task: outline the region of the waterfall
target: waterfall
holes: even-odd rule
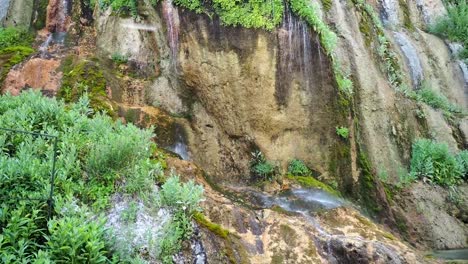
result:
[[[178,11],[173,4],[171,0],[164,0],[162,3],[162,7],[163,17],[165,21],[167,28],[167,36],[169,44],[171,59],[174,72],[177,71],[177,60],[179,41],[179,28],[180,24]]]
[[[417,52],[415,48],[411,42],[403,32],[394,32],[394,36],[396,41],[400,48],[405,58],[405,60],[409,69],[412,81],[413,87],[416,88],[420,85],[422,80],[424,79],[422,66]]]
[[[293,82],[298,80],[302,80],[302,86],[305,90],[311,87],[317,81],[314,80],[313,65],[314,59],[321,60],[321,54],[315,54],[315,48],[320,52],[320,47],[313,47],[312,42],[316,38],[313,38],[308,25],[302,20],[293,15],[286,7],[281,27],[278,31],[278,40],[279,44],[278,57],[276,93],[276,97],[280,105],[286,105],[290,92],[290,88]]]
[[[399,13],[398,15],[399,9],[399,5],[397,0],[381,0],[380,2],[383,9],[382,12],[382,19],[385,25],[391,26],[393,25],[397,25],[399,21]]]
[[[42,58],[48,55],[50,46],[55,44],[59,46],[63,46],[65,41],[66,35],[67,26],[70,14],[70,0],[56,0],[54,1],[50,1],[49,4],[47,18],[47,24],[46,28],[49,30],[49,34],[44,42],[40,45],[39,50]]]
[[[10,2],[10,0],[0,0],[0,25],[2,21],[6,16],[9,8]]]
[[[180,156],[183,160],[188,160],[191,158],[190,157],[183,130],[183,128],[179,125],[177,123],[174,132],[174,141],[173,145],[169,146],[168,149],[173,152]]]

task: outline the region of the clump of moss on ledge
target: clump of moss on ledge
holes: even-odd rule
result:
[[[315,188],[323,190],[335,196],[341,196],[341,194],[330,186],[318,180],[311,176],[298,176],[288,175],[287,178],[292,181],[296,182],[303,187],[308,188]]]
[[[213,223],[207,219],[205,217],[202,213],[198,212],[193,215],[194,220],[200,225],[206,228],[218,236],[224,239],[227,239],[230,233],[228,230],[224,229],[221,225]]]

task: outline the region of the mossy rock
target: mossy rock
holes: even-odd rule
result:
[[[16,65],[20,63],[26,58],[31,55],[34,51],[32,48],[23,46],[13,46],[15,47],[10,47],[0,50],[0,84],[2,84],[11,68]]]
[[[213,223],[207,219],[205,217],[202,213],[198,212],[196,213],[195,213],[193,217],[196,222],[200,225],[206,228],[213,233],[220,237],[220,238],[227,239],[230,233],[228,230],[224,229],[221,225]]]
[[[116,117],[113,104],[109,99],[106,92],[107,81],[102,70],[101,69],[99,64],[94,60],[89,60],[79,59],[73,56],[70,56],[63,61],[62,66],[63,73],[62,86],[58,93],[58,97],[64,99],[66,103],[78,101],[80,97],[87,93],[89,97],[91,106],[95,112],[105,112],[112,117]]]
[[[340,197],[341,195],[338,191],[334,189],[330,186],[318,180],[311,176],[298,176],[288,175],[287,178],[297,183],[303,187],[308,188],[314,188],[323,190],[335,196],[336,196]]]

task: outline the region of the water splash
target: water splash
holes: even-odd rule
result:
[[[0,0],[0,24],[2,21],[6,16],[7,15],[10,3],[10,0]]]
[[[417,52],[415,48],[411,42],[406,35],[402,32],[394,32],[394,36],[396,41],[400,47],[403,54],[408,67],[410,71],[413,87],[417,88],[421,83],[422,80],[424,79],[422,66]]]
[[[172,0],[164,0],[162,3],[162,9],[163,17],[165,21],[167,28],[167,36],[171,53],[171,58],[172,62],[173,70],[177,71],[177,60],[179,41],[179,29],[180,23],[178,11],[176,7],[173,4]]]

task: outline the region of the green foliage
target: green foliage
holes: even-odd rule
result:
[[[0,132],[0,198],[0,226],[2,233],[0,237],[0,258],[2,263],[32,262],[83,263],[83,257],[95,264],[104,261],[108,251],[104,248],[102,221],[96,221],[90,213],[62,214],[70,211],[75,207],[80,208],[87,204],[91,205],[95,210],[105,208],[111,194],[117,190],[123,190],[134,194],[152,187],[152,179],[159,175],[161,167],[150,160],[155,147],[151,140],[152,134],[151,130],[141,130],[132,125],[125,125],[113,122],[110,117],[99,114],[90,119],[89,101],[85,96],[75,104],[67,106],[62,102],[47,98],[34,91],[28,91],[16,96],[4,95],[0,97],[0,127],[51,134],[59,137],[57,156],[55,188],[55,211],[58,213],[52,221],[46,222],[47,208],[45,201],[49,191],[53,142],[48,138],[23,134]],[[67,206],[72,198],[78,202],[73,206]],[[132,182],[132,187],[128,189],[126,185]],[[151,180],[140,180],[145,177]]]
[[[294,159],[289,163],[288,168],[288,174],[296,176],[307,176],[311,174],[311,170],[305,165],[303,161],[296,159]]]
[[[98,0],[100,8],[102,9],[106,8],[110,6],[115,13],[126,15],[131,15],[135,18],[138,14],[138,4],[137,0]]]
[[[119,65],[122,64],[126,64],[128,61],[128,56],[117,53],[113,53],[115,54],[112,54],[111,58],[114,62],[115,63]]]
[[[267,161],[265,157],[262,152],[258,151],[252,153],[252,159],[250,165],[251,171],[254,176],[258,179],[263,180],[273,181],[276,175],[276,168],[274,165]]]
[[[433,183],[445,186],[452,186],[460,183],[464,171],[465,159],[466,154],[464,153],[460,154],[459,159],[457,159],[449,150],[447,145],[443,143],[439,143],[426,139],[418,139],[413,144],[410,173],[415,178],[426,178]]]
[[[48,253],[51,260],[57,263],[108,263],[105,239],[105,230],[104,226],[105,222],[103,219],[94,219],[86,217],[86,214],[81,213],[71,216],[67,216],[49,221],[48,224],[48,230],[50,235],[46,236],[47,241]]]
[[[0,85],[2,84],[6,76],[12,67],[17,64],[23,61],[27,57],[35,51],[31,47],[34,37],[27,29],[11,27],[5,28],[0,27]]]
[[[128,207],[122,211],[121,215],[121,219],[126,222],[129,222],[134,223],[136,220],[137,215],[138,211],[138,205],[135,201],[131,201],[128,205]]]
[[[336,127],[336,134],[344,139],[348,139],[349,137],[349,129],[346,127]]]
[[[440,19],[433,25],[430,30],[434,33],[447,38],[453,41],[459,42],[463,44],[465,48],[460,52],[459,56],[464,59],[468,59],[468,1],[457,1],[454,3],[448,3],[447,16]]]
[[[453,104],[443,95],[436,92],[429,88],[422,88],[416,92],[416,98],[414,98],[418,101],[423,102],[432,107],[436,109],[440,109],[447,113],[461,113],[462,109],[458,106]]]
[[[456,159],[460,167],[462,173],[462,177],[463,177],[465,181],[468,180],[468,150],[463,150],[456,155]]]
[[[203,197],[203,187],[195,184],[192,180],[186,183],[181,183],[179,177],[173,175],[163,184],[159,193],[159,199],[158,203],[162,206],[168,208],[172,213],[173,217],[165,227],[164,235],[159,245],[158,254],[163,263],[172,263],[172,255],[179,251],[180,251],[182,241],[188,239],[192,235],[193,231],[191,219],[195,213],[201,211],[199,204]]]
[[[25,28],[12,27],[8,27],[6,28],[0,27],[0,50],[2,50],[9,47],[18,46],[23,46],[30,47],[34,39],[34,35]]]

